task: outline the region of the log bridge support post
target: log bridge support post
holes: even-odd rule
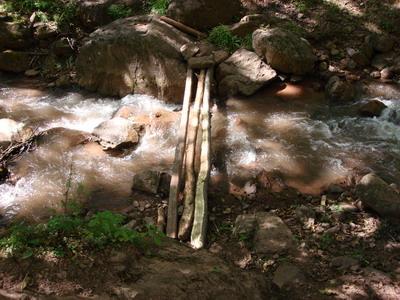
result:
[[[178,142],[175,153],[175,159],[171,181],[168,208],[168,213],[166,235],[171,238],[178,238],[182,240],[188,240],[190,237],[190,242],[193,248],[198,249],[203,247],[205,242],[207,227],[207,200],[208,184],[211,166],[211,139],[210,96],[211,84],[213,76],[213,66],[205,70],[201,70],[198,79],[195,100],[191,109],[190,104],[192,96],[193,74],[192,69],[188,68],[186,82],[180,126],[178,134]],[[184,210],[180,220],[178,223],[178,204],[181,192],[182,181],[185,180],[183,195],[184,195]],[[200,163],[199,170],[195,170],[195,156],[200,157]],[[196,137],[200,134],[200,140]]]

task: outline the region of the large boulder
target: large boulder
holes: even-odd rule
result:
[[[32,41],[31,37],[31,33],[30,29],[26,26],[22,24],[14,22],[0,22],[0,49],[11,49],[15,50],[24,49],[30,45]]]
[[[381,216],[396,219],[398,220],[400,216],[400,194],[395,191],[394,189],[378,176],[372,173],[371,173],[364,176],[359,183],[356,188],[357,194],[363,203],[363,204],[376,212]]]
[[[184,91],[186,72],[186,65],[180,52],[180,48],[191,41],[187,36],[173,27],[161,21],[157,17],[147,16],[139,16],[118,20],[93,32],[83,43],[76,64],[79,84],[87,89],[97,91],[104,95],[117,96],[121,97],[131,93],[137,93],[148,94],[172,102],[180,102]]]
[[[31,57],[32,56],[27,53],[18,51],[9,50],[5,50],[7,51],[0,52],[0,70],[9,72],[18,73],[24,72],[30,68]]]
[[[99,138],[100,143],[104,149],[114,149],[137,144],[139,142],[138,125],[132,121],[124,118],[114,118],[104,122],[94,129],[93,134]]]
[[[166,15],[176,20],[199,30],[208,30],[221,24],[227,24],[232,23],[241,14],[242,6],[240,0],[217,0],[219,1],[211,0],[172,0]]]
[[[220,86],[218,87],[220,95],[227,96],[238,94],[249,96],[253,94],[263,86],[274,79],[277,74],[271,67],[266,64],[253,52],[243,49],[239,49],[230,57],[218,66],[217,73],[217,78]]]
[[[317,59],[313,52],[312,48],[308,41],[289,31],[279,28],[269,28],[265,29],[258,29],[253,34],[253,47],[258,55],[265,58],[267,63],[273,68],[281,72],[299,75],[303,75],[312,72]]]
[[[110,6],[114,4],[121,5],[134,12],[141,9],[143,5],[143,0],[84,0],[82,1],[78,1],[78,14],[80,22],[85,28],[89,29],[93,29],[99,26],[105,25],[113,21],[112,16],[109,11]]]

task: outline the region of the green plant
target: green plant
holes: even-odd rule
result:
[[[334,241],[334,237],[333,235],[329,233],[326,233],[321,236],[319,245],[321,249],[326,250],[332,245]]]
[[[10,13],[16,14],[17,16],[26,15],[30,15],[36,13],[39,20],[43,22],[52,21],[56,21],[59,26],[66,26],[70,25],[76,16],[77,12],[76,0],[5,0],[3,7],[3,9]]]
[[[227,50],[231,52],[233,52],[239,48],[242,44],[242,40],[237,36],[233,35],[229,29],[226,25],[219,25],[221,26],[214,27],[211,31],[208,38],[209,42],[220,48],[226,49]]]
[[[170,3],[170,0],[150,0],[144,5],[146,5],[146,9],[147,11],[155,13],[159,15],[165,15],[167,10]]]
[[[115,4],[113,4],[109,6],[107,10],[108,15],[115,20],[117,19],[124,18],[125,18],[131,15],[132,13],[132,9],[125,5]]]
[[[140,232],[126,228],[123,224],[125,220],[124,216],[108,211],[95,213],[90,219],[85,218],[81,215],[58,215],[51,218],[45,223],[37,224],[30,224],[23,222],[17,223],[9,229],[8,234],[0,240],[0,249],[10,256],[15,256],[25,258],[39,255],[46,252],[50,252],[58,256],[66,256],[77,255],[89,250],[101,249],[107,246],[111,246],[115,247],[124,244],[132,244],[139,248],[145,249],[151,244],[159,245],[163,235],[155,227],[149,226],[144,232]]]

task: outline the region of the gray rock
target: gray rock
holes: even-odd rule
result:
[[[400,194],[396,193],[386,182],[376,175],[372,173],[365,175],[357,185],[356,190],[357,194],[365,206],[368,207],[376,212],[381,216],[396,219],[400,218]]]
[[[0,22],[0,50],[2,49],[23,50],[30,46],[32,43],[31,33],[30,29],[26,26],[20,23],[16,22]]]
[[[194,57],[189,58],[188,62],[189,66],[193,69],[206,69],[213,66],[215,63],[213,55],[208,55],[210,56]]]
[[[223,62],[224,61],[229,58],[230,54],[228,51],[222,50],[216,50],[218,51],[213,51],[214,60],[216,64],[219,64]]]
[[[104,149],[114,149],[122,147],[131,146],[137,144],[139,141],[139,136],[137,132],[138,127],[137,124],[130,120],[118,117],[104,122],[94,129],[93,134],[94,135],[100,138],[100,143]]]
[[[382,112],[387,106],[382,102],[378,100],[372,100],[365,103],[364,103],[359,107],[358,112],[361,116],[368,117],[376,117],[380,116]]]
[[[297,207],[295,211],[295,212],[297,219],[303,222],[307,221],[309,219],[314,219],[316,218],[316,214],[314,210],[310,207],[304,205],[300,205],[302,206]]]
[[[251,236],[253,235],[256,228],[256,216],[253,214],[249,214],[245,215],[240,215],[236,218],[234,227],[233,231],[234,235],[238,236],[243,235],[247,236]]]
[[[340,79],[338,76],[332,76],[329,80],[326,86],[325,90],[327,95],[331,100],[339,102],[345,102],[354,100],[356,93],[355,94],[355,89],[352,84]]]
[[[164,100],[177,103],[181,102],[185,86],[186,71],[187,67],[180,50],[183,45],[192,42],[190,38],[175,28],[161,21],[156,16],[139,16],[118,20],[104,27],[98,29],[83,41],[76,63],[78,84],[88,89],[97,91],[105,95],[121,97],[133,93],[149,94]]]
[[[172,0],[166,15],[176,20],[199,30],[208,30],[221,24],[231,24],[235,17],[239,16],[242,8],[240,0],[204,0],[200,1],[196,0]]]
[[[24,52],[15,51],[9,50],[7,50],[0,53],[0,71],[5,71],[9,72],[18,73],[24,72],[29,69],[30,69],[31,55],[28,54]]]
[[[34,26],[34,35],[37,39],[42,40],[50,39],[55,37],[58,33],[58,27],[56,22],[45,22],[43,23],[36,23]]]
[[[186,43],[188,44],[184,44],[180,49],[180,51],[185,59],[186,60],[188,60],[196,55],[200,50],[199,46],[194,43]]]
[[[277,269],[274,273],[273,279],[273,283],[282,289],[292,289],[297,287],[305,282],[305,277],[302,271],[296,266],[289,263],[285,263],[280,266]]]
[[[291,250],[294,248],[295,244],[292,233],[285,223],[279,217],[269,213],[256,213],[256,218],[258,227],[255,233],[254,240],[254,250],[259,254],[278,254],[286,252]]]
[[[240,94],[248,96],[253,94],[266,84],[276,78],[277,73],[260,59],[255,53],[244,49],[239,49],[230,57],[218,66],[217,71],[217,79],[219,83],[218,89],[221,96],[229,96],[237,94]]]
[[[253,47],[258,55],[265,58],[267,63],[273,68],[284,73],[290,73],[298,75],[303,75],[312,72],[317,58],[314,54],[309,42],[293,33],[279,28],[266,29],[258,29],[253,34]]]

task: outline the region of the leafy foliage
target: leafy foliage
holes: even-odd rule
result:
[[[125,18],[131,15],[132,13],[132,9],[125,5],[115,4],[113,4],[109,6],[107,10],[108,15],[114,19],[114,20],[122,18]]]
[[[65,256],[76,255],[88,250],[101,249],[109,245],[115,246],[125,244],[131,244],[141,248],[145,248],[150,244],[160,244],[162,235],[155,227],[149,226],[144,232],[140,232],[126,228],[123,224],[125,220],[124,216],[108,211],[103,211],[95,214],[88,219],[80,215],[58,215],[53,217],[45,223],[41,224],[28,224],[24,222],[18,223],[11,227],[8,234],[4,238],[0,239],[0,249],[4,250],[9,256],[15,256],[25,258],[42,254],[48,252],[52,253],[57,256]]]
[[[77,12],[76,0],[5,0],[4,7],[6,11],[14,13],[18,15],[30,15],[34,13],[38,16],[39,20],[44,22],[51,21],[55,21],[61,26],[66,26],[71,24],[76,16]]]
[[[165,15],[167,10],[170,3],[170,0],[148,0],[146,4],[145,3],[146,9],[147,11],[155,13],[159,15]]]
[[[219,25],[221,26],[214,27],[211,31],[208,38],[209,42],[220,48],[224,49],[230,52],[234,52],[241,47],[248,49],[252,49],[252,35],[250,34],[243,38],[233,35],[229,29],[226,25]]]

